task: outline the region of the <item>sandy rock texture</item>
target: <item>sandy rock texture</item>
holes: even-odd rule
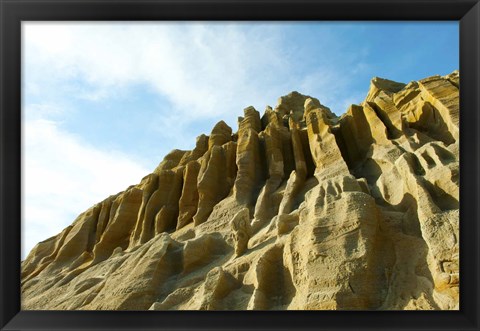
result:
[[[457,310],[459,305],[459,76],[458,71],[446,76],[435,76],[405,84],[373,77],[367,96],[361,104],[352,106],[339,118],[317,99],[294,92],[280,98],[275,108],[268,107],[262,115],[252,107],[246,107],[235,132],[223,121],[216,124],[209,135],[200,135],[192,151],[172,150],[152,173],[144,177],[141,182],[105,199],[83,213],[59,234],[36,245],[21,266],[22,309],[49,310],[77,309],[90,310],[245,310],[250,309],[367,310]]]

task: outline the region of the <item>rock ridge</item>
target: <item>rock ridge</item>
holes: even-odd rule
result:
[[[217,122],[209,135],[198,136],[193,151],[172,150],[155,169],[137,184],[92,206],[59,234],[36,245],[21,266],[21,309],[56,310],[284,310],[288,309],[331,310],[459,310],[459,71],[445,76],[434,76],[405,84],[378,77],[372,78],[366,99],[360,105],[351,105],[343,115],[337,116],[318,100],[295,91],[280,98],[275,108],[268,106],[262,115],[252,106],[245,108],[235,133],[224,121]]]

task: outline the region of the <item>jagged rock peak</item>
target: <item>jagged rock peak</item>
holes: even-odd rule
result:
[[[301,119],[303,115],[305,102],[307,99],[311,99],[316,106],[320,106],[319,100],[310,96],[301,94],[297,91],[293,91],[288,94],[279,98],[275,109],[279,114],[282,117],[288,114],[292,113],[296,119]]]
[[[398,92],[404,88],[406,84],[397,82],[390,80],[378,77],[373,77],[370,83],[370,87],[367,96],[365,100],[368,101],[372,101],[378,96],[381,91],[389,96],[390,96],[397,92]]]
[[[208,148],[211,150],[212,146],[216,145],[220,146],[227,142],[231,140],[232,130],[223,120],[217,123],[212,130],[211,134],[209,138]]]
[[[172,150],[154,171],[124,191],[109,197],[80,214],[74,222],[57,235],[36,245],[22,264],[22,309],[150,310],[183,309],[237,310],[252,309],[337,309],[344,310],[459,309],[459,71],[443,76],[434,76],[405,84],[379,78],[372,79],[366,99],[360,105],[352,105],[339,118],[316,99],[296,92],[281,97],[275,109],[268,107],[262,116],[252,107],[245,108],[235,133],[223,120],[213,126],[210,136],[200,135],[192,151]]]

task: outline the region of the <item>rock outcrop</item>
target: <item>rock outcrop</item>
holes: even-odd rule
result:
[[[373,78],[366,98],[360,105],[353,105],[339,118],[317,99],[294,92],[280,98],[276,108],[267,107],[262,117],[253,107],[246,108],[235,133],[223,120],[214,126],[209,136],[200,135],[193,151],[175,150],[168,154],[155,170],[140,182],[88,209],[59,234],[36,245],[22,264],[22,309],[146,310],[187,309],[232,310],[258,309],[385,310],[413,309],[420,310],[457,310],[459,304],[459,72],[444,76],[435,76],[406,84],[379,78]]]

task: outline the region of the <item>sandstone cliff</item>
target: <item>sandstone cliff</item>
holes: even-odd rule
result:
[[[174,150],[138,184],[105,199],[83,213],[59,234],[38,244],[22,264],[22,309],[148,310],[185,309],[236,310],[259,309],[459,309],[459,73],[444,76],[433,76],[407,85],[379,78],[372,79],[368,95],[362,104],[352,106],[339,118],[317,99],[294,92],[281,98],[274,109],[268,107],[262,115],[252,107],[246,108],[235,133],[223,120],[214,126],[209,136],[200,135],[193,151]]]

